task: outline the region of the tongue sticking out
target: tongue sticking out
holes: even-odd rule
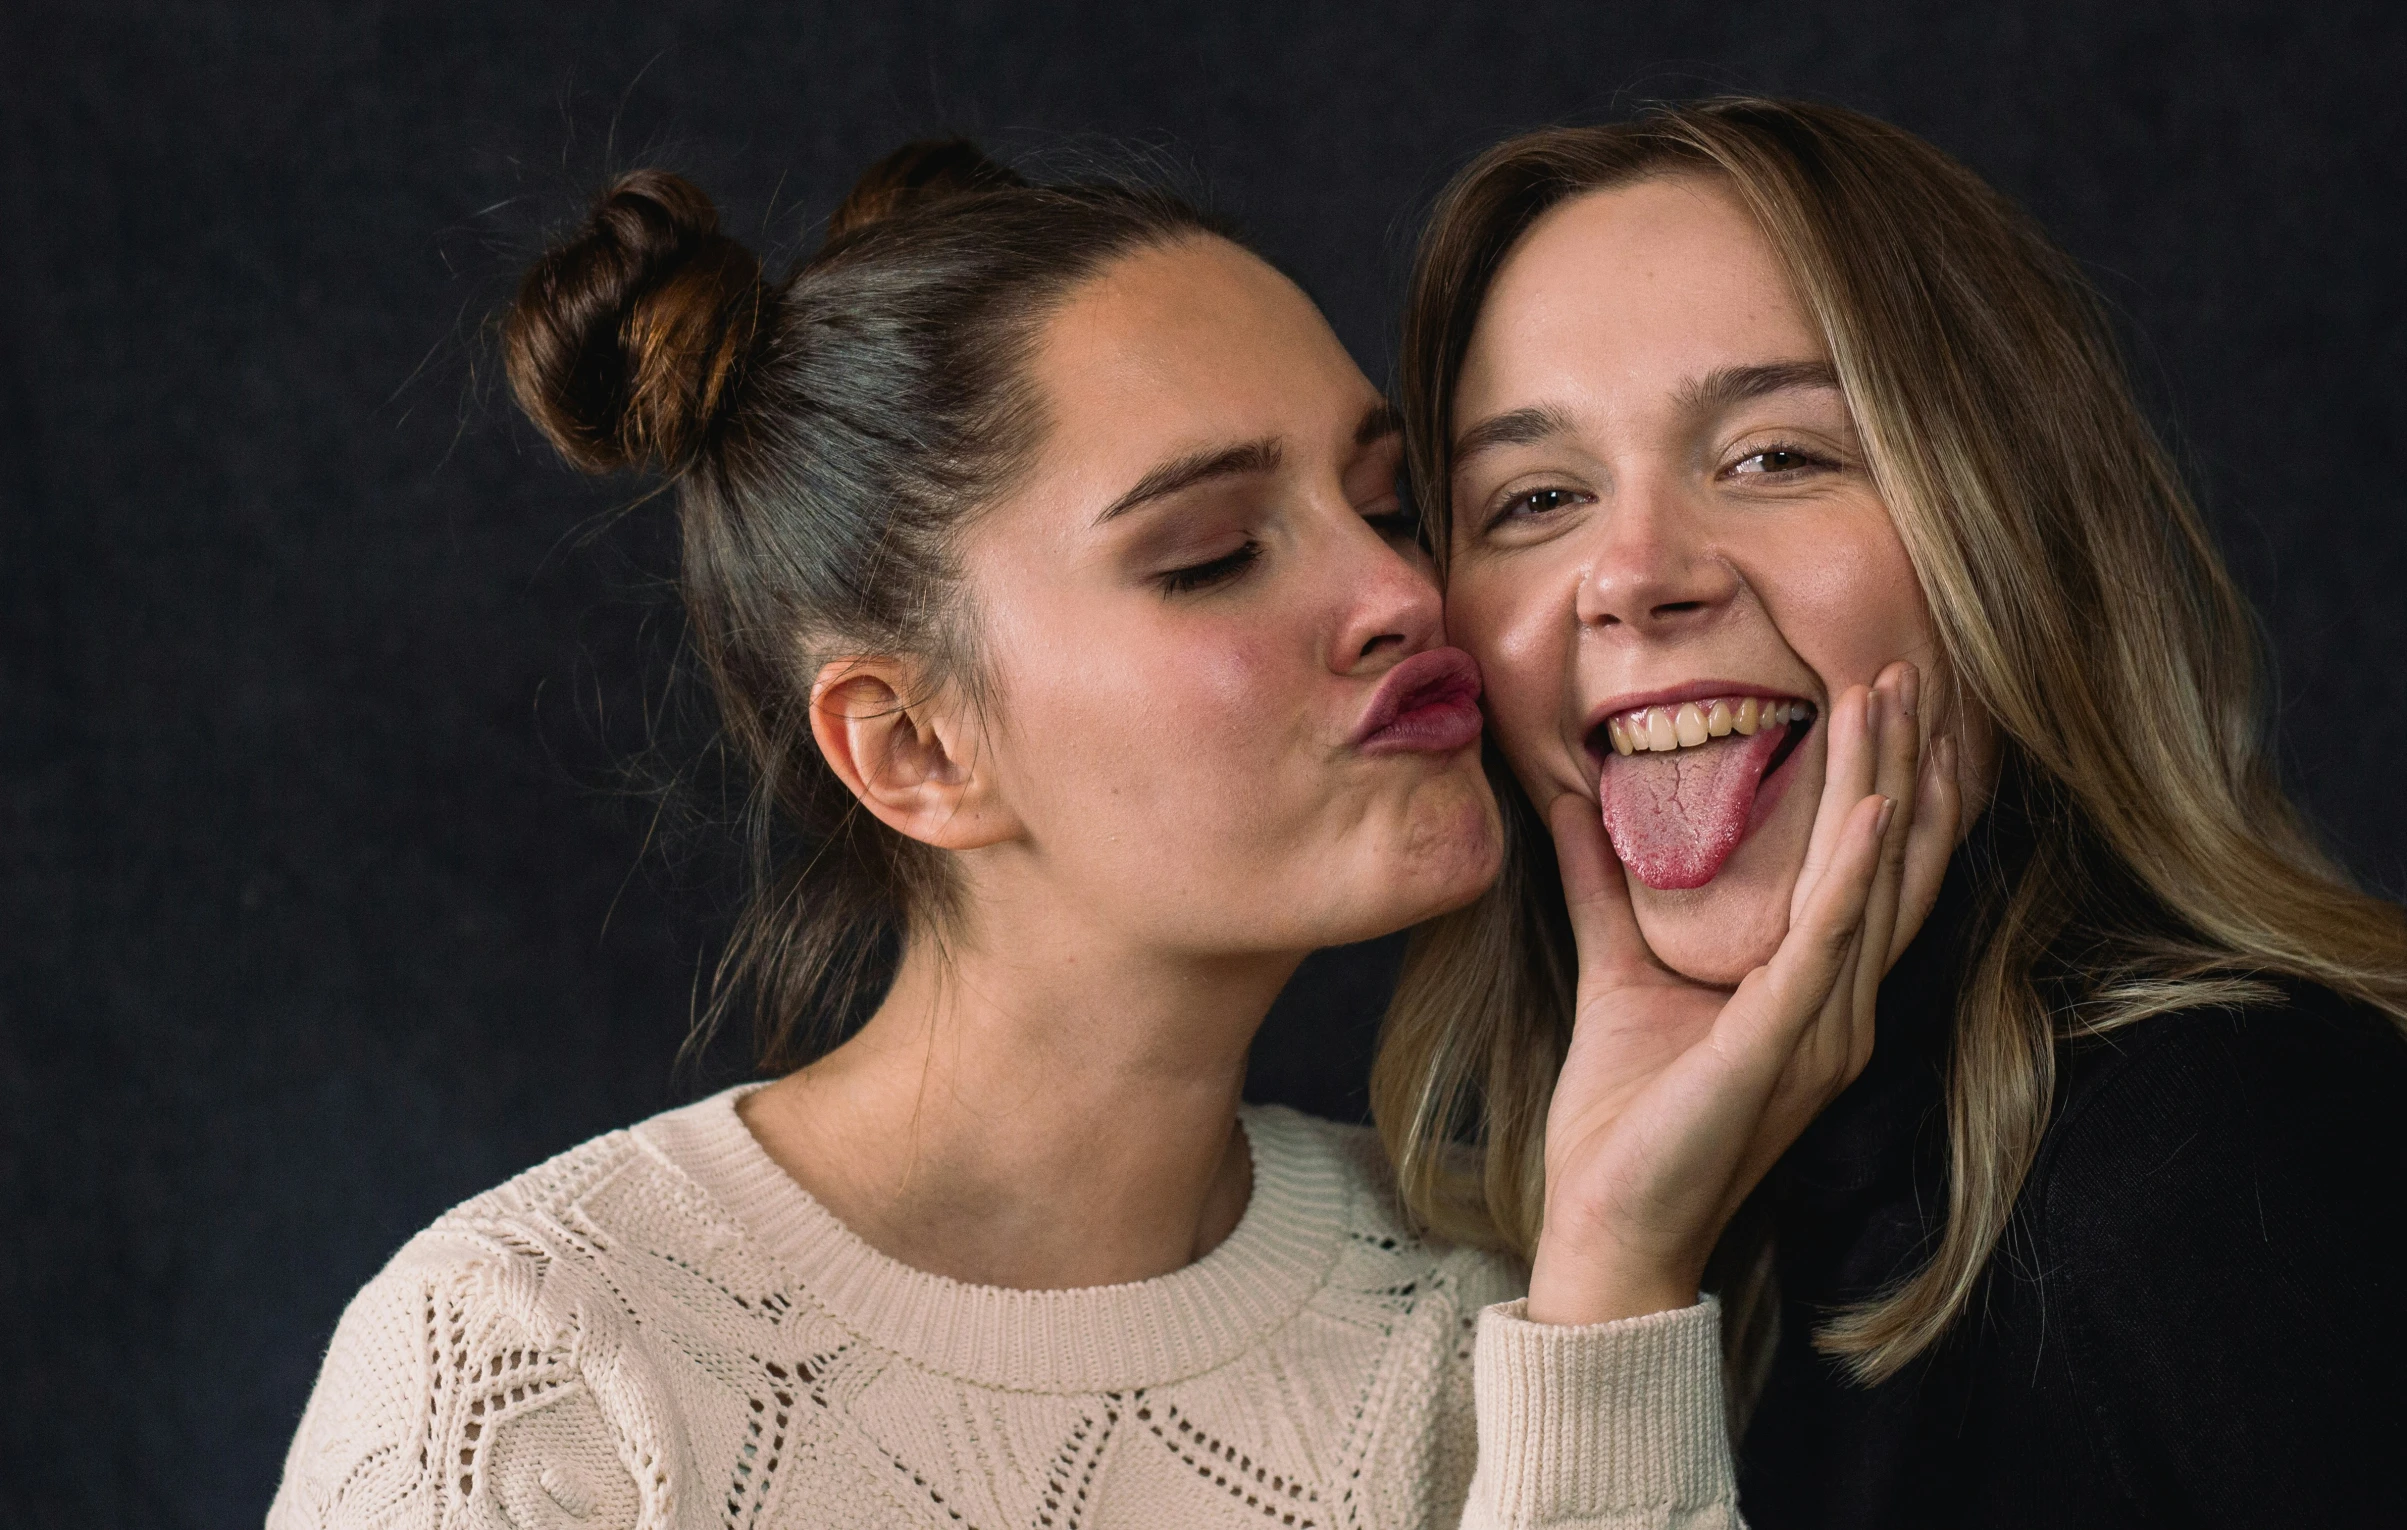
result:
[[[1699,747],[1607,758],[1600,781],[1603,823],[1618,857],[1640,881],[1655,889],[1689,889],[1703,886],[1715,876],[1744,835],[1761,777],[1789,728],[1772,726],[1750,736],[1732,734]]]

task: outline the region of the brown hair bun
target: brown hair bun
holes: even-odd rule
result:
[[[569,462],[591,473],[648,465],[674,471],[693,457],[750,353],[768,297],[757,256],[719,231],[716,210],[698,187],[664,170],[640,169],[622,176],[601,196],[579,232],[541,257],[527,273],[504,326],[504,352],[508,379],[520,405]]]
[[[988,157],[968,139],[912,141],[889,154],[866,170],[830,218],[826,239],[830,243],[863,227],[895,217],[908,210],[961,195],[1028,184],[1020,175]]]

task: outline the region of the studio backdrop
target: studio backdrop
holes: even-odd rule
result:
[[[1643,99],[1740,89],[1811,95],[1874,111],[1938,142],[2031,208],[2085,264],[2119,316],[2149,405],[2185,460],[2276,653],[2285,772],[2341,858],[2394,895],[2407,885],[2407,825],[2395,807],[2407,736],[2407,28],[2395,4],[1773,4],[1734,0],[1145,4],[335,3],[303,5],[24,0],[0,9],[0,1228],[0,1526],[235,1527],[257,1523],[340,1306],[416,1227],[531,1162],[741,1073],[741,1035],[675,1068],[736,891],[719,776],[678,658],[666,506],[568,474],[505,405],[489,329],[527,257],[614,170],[661,163],[699,180],[748,240],[791,255],[866,163],[904,139],[961,131],[1030,166],[1144,162],[1205,192],[1305,284],[1374,379],[1389,375],[1395,307],[1416,218],[1451,168],[1509,131],[1612,115]],[[1317,958],[1283,1001],[1256,1054],[1255,1094],[1355,1117],[1393,943]]]

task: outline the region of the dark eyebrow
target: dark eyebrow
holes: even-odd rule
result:
[[[1358,447],[1367,447],[1401,432],[1402,425],[1400,413],[1391,403],[1381,400],[1366,411],[1356,429],[1353,443]]]
[[[1510,411],[1490,417],[1469,428],[1456,441],[1453,451],[1457,464],[1486,451],[1506,446],[1534,444],[1570,430],[1570,420],[1561,412],[1552,408],[1530,407]]]
[[[1274,436],[1236,445],[1203,449],[1155,466],[1097,517],[1095,524],[1102,525],[1142,505],[1217,478],[1275,472],[1283,457],[1283,446]]]
[[[1678,401],[1684,412],[1711,413],[1771,394],[1794,389],[1840,390],[1835,370],[1827,362],[1798,360],[1718,369],[1682,388]]]

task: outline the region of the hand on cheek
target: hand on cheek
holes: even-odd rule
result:
[[[1557,1324],[1601,1322],[1694,1303],[1705,1262],[1731,1214],[1811,1118],[1858,1074],[1870,1056],[1878,982],[1928,909],[1956,838],[1958,803],[1947,741],[1922,749],[1916,671],[1900,664],[1838,698],[1829,717],[1829,764],[1787,931],[1772,956],[1727,991],[1689,981],[1654,958],[1631,906],[1628,883],[1585,797],[1564,792],[1548,808],[1580,961],[1573,1037],[1548,1115],[1546,1228],[1533,1265],[1530,1316]]]

